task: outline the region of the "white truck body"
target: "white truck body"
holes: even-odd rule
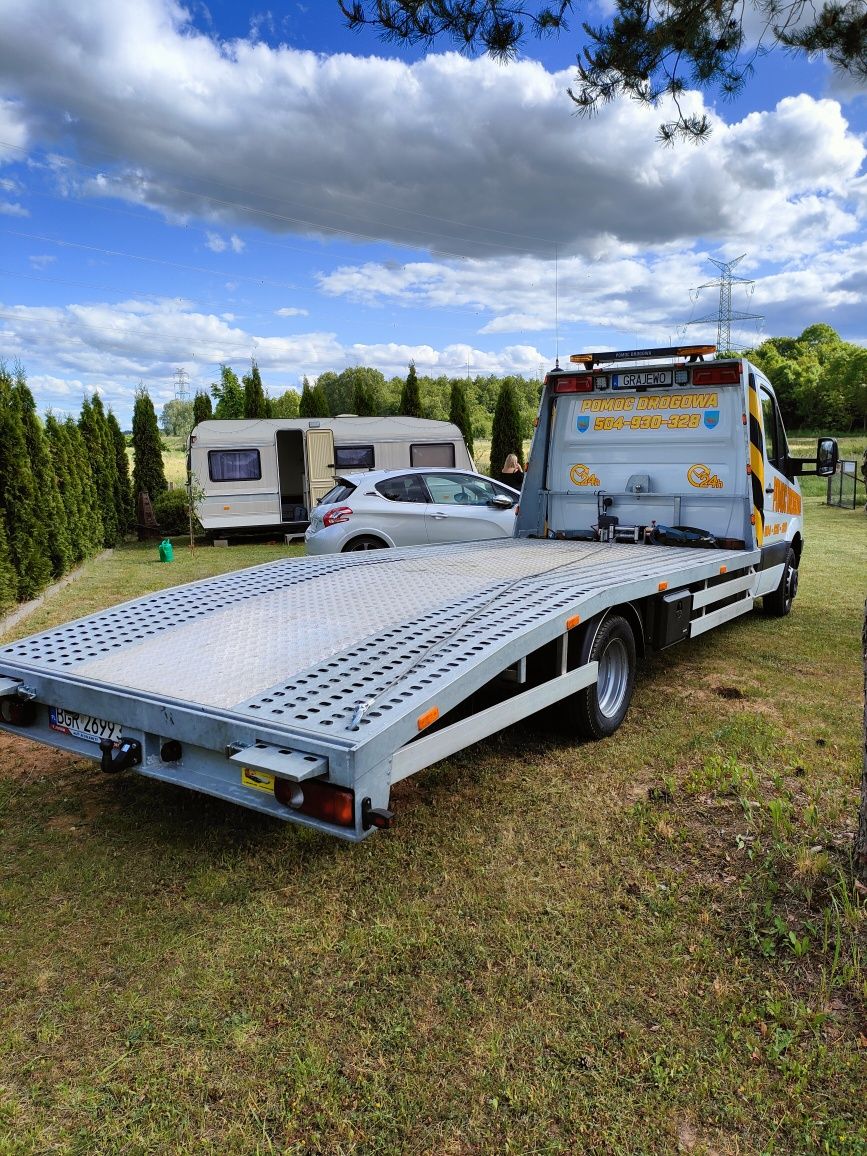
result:
[[[204,529],[212,533],[281,528],[294,534],[303,533],[309,521],[309,511],[334,484],[336,475],[375,469],[394,469],[415,466],[474,469],[460,429],[452,423],[419,418],[342,416],[333,418],[208,420],[195,426],[188,442],[188,461],[197,515]]]
[[[761,595],[774,614],[786,613],[794,596],[803,532],[796,474],[810,468],[784,454],[772,391],[753,367],[743,360],[685,364],[672,350],[664,371],[685,379],[651,386],[649,377],[624,390],[611,368],[548,374],[514,539],[280,561],[160,592],[0,648],[0,725],[17,734],[97,759],[106,773],[127,768],[355,841],[390,823],[389,796],[393,783],[553,703],[569,700],[569,712],[592,738],[613,733],[629,707],[636,655],[697,636],[750,611]],[[686,513],[701,547],[663,544],[679,540]],[[834,444],[827,438],[816,470],[833,469]],[[772,464],[764,423],[776,423]],[[659,373],[657,350],[653,361],[632,373]],[[641,424],[646,415],[664,415],[665,424]],[[584,406],[613,397],[628,405]]]

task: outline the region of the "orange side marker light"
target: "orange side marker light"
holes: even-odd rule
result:
[[[438,707],[433,707],[417,718],[417,727],[420,732],[436,722],[439,717],[439,711]]]

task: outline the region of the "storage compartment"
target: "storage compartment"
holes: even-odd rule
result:
[[[680,590],[665,593],[656,599],[653,604],[651,631],[651,638],[653,649],[660,650],[688,638],[692,609],[692,594],[688,591]]]

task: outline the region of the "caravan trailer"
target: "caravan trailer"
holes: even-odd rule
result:
[[[448,422],[402,416],[380,417],[341,416],[332,418],[209,420],[197,424],[189,437],[188,462],[198,518],[206,532],[223,534],[240,531],[276,529],[288,534],[302,534],[308,525],[310,508],[334,485],[336,475],[375,469],[436,466],[475,469],[458,426]]]

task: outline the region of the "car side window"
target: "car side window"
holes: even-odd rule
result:
[[[376,484],[375,489],[385,498],[390,501],[420,503],[427,503],[429,499],[427,492],[421,479],[415,475],[404,475],[385,479]]]
[[[760,388],[760,396],[763,414],[763,420],[767,449],[767,456],[769,461],[776,469],[784,470],[788,451],[787,441],[778,408],[773,398],[764,388]]]
[[[433,473],[424,475],[424,479],[431,494],[433,501],[442,504],[473,505],[487,505],[495,495],[496,491],[492,483],[483,478],[470,475]]]

